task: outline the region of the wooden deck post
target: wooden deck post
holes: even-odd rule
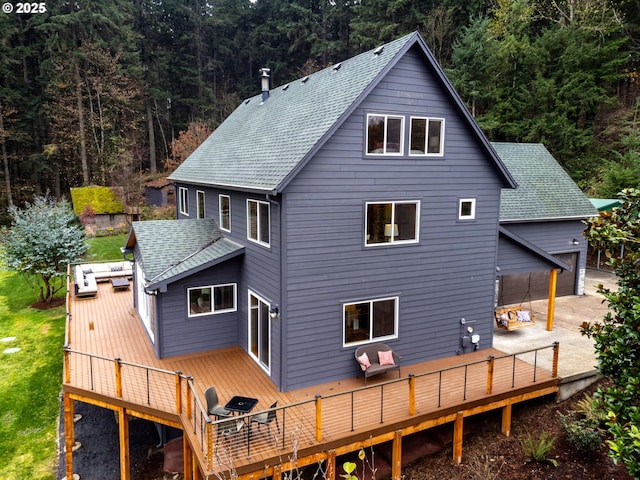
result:
[[[191,448],[187,439],[187,435],[183,435],[183,471],[184,475],[183,480],[193,480],[193,467],[192,463],[193,457],[193,453]]]
[[[68,393],[64,393],[64,398],[63,402],[64,406],[64,417],[65,439],[65,464],[66,478],[71,480],[73,477],[73,448],[75,443],[74,430],[74,401]]]
[[[119,407],[117,411],[118,412],[120,449],[120,480],[130,480],[130,464],[129,441],[129,425],[128,418],[126,411],[123,407]]]
[[[416,414],[415,391],[415,375],[413,374],[409,374],[409,412],[412,416]]]
[[[214,450],[213,441],[213,426],[211,418],[207,418],[205,427],[206,443],[207,468],[208,469],[212,469],[213,461]]]
[[[400,431],[395,431],[392,446],[392,469],[391,476],[392,480],[401,480],[402,476],[402,435]]]
[[[176,399],[176,414],[180,414],[182,410],[182,403],[181,376],[181,372],[177,371],[175,374]]]
[[[123,393],[122,386],[122,375],[121,358],[115,358],[114,360],[115,372],[116,394],[117,397],[121,398]]]
[[[512,410],[512,404],[509,403],[502,408],[502,419],[501,432],[504,436],[509,437],[511,428]]]
[[[193,382],[193,377],[187,377],[186,400],[186,414],[188,419],[191,419],[193,414],[192,408],[193,402],[193,396],[192,392]]]
[[[315,405],[316,415],[316,439],[319,443],[322,439],[322,397],[318,393],[315,397],[316,401]]]
[[[335,450],[331,449],[327,454],[326,465],[326,480],[335,480],[336,476],[336,455]]]
[[[462,461],[463,437],[463,423],[464,415],[462,411],[457,413],[456,418],[454,422],[454,430],[453,453],[453,460],[455,464],[460,464]]]
[[[495,358],[492,354],[488,358],[488,364],[487,383],[487,387],[486,391],[487,395],[491,395],[492,394],[492,390],[494,371]]]
[[[197,457],[194,451],[192,459],[193,471],[193,480],[202,480],[202,474],[200,469],[198,465]]]
[[[69,346],[65,346],[64,349],[64,382],[68,384],[71,382],[70,367],[70,350]]]
[[[557,271],[558,270],[554,269],[550,271],[549,285],[548,306],[546,329],[548,331],[552,331],[553,327],[555,307],[555,303],[557,280]]]
[[[559,343],[557,340],[553,345],[554,350],[553,355],[552,375],[555,379],[558,375],[558,371],[559,351]]]

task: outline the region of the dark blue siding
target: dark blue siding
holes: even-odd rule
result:
[[[442,88],[434,82],[423,61],[409,53],[388,75],[285,190],[286,238],[286,311],[282,314],[286,334],[284,360],[289,367],[281,386],[286,390],[351,376],[357,373],[352,347],[342,347],[342,303],[391,296],[399,296],[399,339],[388,342],[401,353],[405,364],[456,354],[459,345],[460,319],[476,320],[482,348],[490,347],[497,243],[497,222],[501,182],[492,163],[483,152],[456,110],[452,108]],[[365,121],[367,112],[411,114],[445,117],[445,154],[444,158],[368,158],[363,155]],[[420,241],[418,245],[364,247],[364,214],[366,201],[390,201],[419,200],[421,204]],[[470,222],[457,222],[458,198],[477,198],[476,219]],[[409,131],[405,124],[405,139]]]

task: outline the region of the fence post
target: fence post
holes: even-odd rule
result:
[[[315,395],[316,403],[315,401],[316,417],[316,440],[321,442],[322,438],[322,398],[320,394]]]
[[[553,357],[552,375],[554,378],[558,376],[558,370],[559,348],[559,343],[557,340],[553,345],[554,350]]]
[[[410,415],[414,416],[416,412],[415,393],[415,375],[413,374],[409,374],[409,411]]]
[[[182,402],[181,379],[181,372],[176,370],[175,375],[176,400],[176,414],[180,414],[182,410]]]
[[[494,370],[495,357],[491,354],[488,358],[488,364],[487,385],[487,395],[491,395],[493,382]]]
[[[116,396],[120,398],[122,397],[122,374],[121,359],[119,358],[115,358],[114,360],[115,370],[116,392]]]

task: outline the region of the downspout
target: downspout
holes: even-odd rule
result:
[[[278,210],[278,222],[280,235],[279,248],[279,262],[280,266],[279,271],[280,284],[279,287],[279,297],[276,301],[280,307],[280,313],[279,317],[280,321],[280,344],[279,349],[280,367],[279,371],[280,377],[278,380],[279,391],[283,391],[283,378],[286,378],[286,372],[287,366],[284,360],[284,348],[287,329],[283,328],[284,322],[286,315],[287,305],[283,305],[282,298],[285,286],[284,271],[284,258],[283,254],[284,250],[283,245],[285,237],[283,232],[285,231],[282,222],[283,217],[282,212],[282,203],[276,200],[272,196],[277,196],[278,192],[274,190],[270,193],[265,195],[267,201],[277,206]]]

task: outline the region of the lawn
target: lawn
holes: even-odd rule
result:
[[[57,429],[60,404],[65,318],[65,306],[42,311],[29,307],[35,300],[34,294],[21,275],[0,270],[0,356],[0,462],[0,479],[7,480],[51,480],[55,478],[55,464],[57,457]],[[114,237],[103,237],[90,240],[90,253],[93,260],[121,259],[120,247],[124,244],[125,235]],[[8,349],[20,348],[16,353],[3,353]]]

